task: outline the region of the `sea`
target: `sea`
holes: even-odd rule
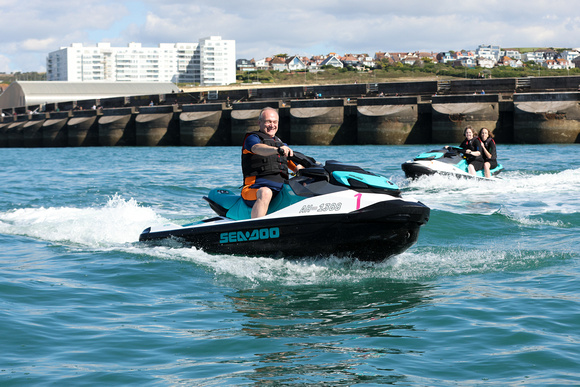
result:
[[[407,180],[400,164],[438,145],[374,146],[293,146],[318,161],[337,160],[386,176],[400,187],[404,197],[417,199],[431,208],[431,219],[421,229],[417,243],[403,253],[385,261],[372,263],[338,257],[309,257],[307,245],[302,260],[212,254],[179,245],[154,247],[138,243],[139,233],[148,226],[167,222],[187,223],[214,216],[202,198],[212,188],[238,189],[241,184],[240,147],[125,147],[0,149],[0,386],[88,385],[150,386],[376,386],[549,386],[580,385],[580,145],[498,145],[498,157],[505,169],[497,181],[477,181],[438,176]]]

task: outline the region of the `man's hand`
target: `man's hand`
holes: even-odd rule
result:
[[[293,156],[293,152],[292,149],[287,146],[282,146],[278,148],[277,147],[277,152],[282,156],[289,157]],[[279,153],[278,151],[279,149]]]

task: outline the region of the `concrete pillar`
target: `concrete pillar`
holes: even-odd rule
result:
[[[233,109],[231,113],[231,145],[241,145],[246,133],[259,130],[259,123],[258,121],[261,110],[266,107],[271,107],[280,112],[280,101],[264,101],[262,102],[253,102],[237,103],[233,104]],[[280,121],[277,136],[288,143],[287,133],[283,129],[283,125]],[[282,122],[282,117],[279,118]]]
[[[345,100],[341,99],[315,99],[311,100],[291,100],[290,116],[291,136],[290,134],[292,144],[299,145],[333,145],[356,144],[356,129],[355,125],[349,128],[344,123]]]
[[[181,114],[179,115],[180,141],[180,145],[185,146],[224,146],[230,144],[230,134],[228,129],[223,125],[219,125],[222,121],[222,112],[225,104],[218,103],[213,104],[205,104],[183,105]]]
[[[12,123],[12,119],[8,119],[2,118],[2,122],[0,122],[0,147],[8,147],[8,137],[6,131],[7,133],[8,126]]]
[[[23,127],[23,147],[42,147],[42,142],[43,138],[42,131],[42,127],[46,120],[49,116],[47,112],[42,114],[32,115],[30,121],[26,122]]]
[[[514,142],[520,144],[576,143],[580,143],[580,93],[542,93],[518,94],[514,95]]]
[[[73,147],[82,146],[97,146],[99,143],[99,135],[98,118],[102,113],[96,110],[82,110],[78,111],[73,111],[73,116],[67,123],[68,141],[68,145]]]
[[[419,127],[419,118],[417,97],[381,97],[377,98],[368,98],[358,99],[357,104],[357,136],[358,144],[392,145],[411,144],[419,144],[423,143],[430,138],[430,127],[425,126]]]
[[[72,111],[67,111],[65,112],[55,112],[49,114],[49,118],[43,123],[42,130],[42,147],[66,147],[68,144],[68,138],[66,128],[66,123],[72,115]]]
[[[134,146],[136,143],[136,136],[135,121],[136,111],[134,107],[130,107],[128,108],[119,108],[103,109],[103,114],[98,120],[98,145],[103,146]]]
[[[432,142],[438,144],[449,144],[454,145],[462,142],[464,138],[463,132],[466,126],[471,125],[477,133],[482,127],[486,127],[492,134],[498,125],[499,113],[499,99],[498,95],[468,95],[434,96],[432,99]]]
[[[177,119],[178,115],[178,110],[176,105],[164,105],[160,106],[140,107],[135,121],[136,125],[136,146],[166,146],[179,145],[179,124]]]
[[[23,117],[18,117],[18,120],[8,125],[6,132],[8,139],[8,146],[12,148],[19,147],[23,147],[24,145],[23,139],[24,139],[23,133],[22,129],[26,121],[23,121]]]

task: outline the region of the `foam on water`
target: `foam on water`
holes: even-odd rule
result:
[[[377,263],[370,263],[332,257],[295,260],[208,254],[195,248],[173,247],[147,247],[136,243],[143,229],[153,224],[166,223],[168,214],[160,215],[154,209],[143,206],[133,199],[126,199],[114,194],[104,205],[84,208],[59,207],[14,209],[0,214],[0,233],[26,236],[67,246],[74,249],[123,251],[140,256],[191,262],[212,271],[217,275],[255,283],[282,282],[289,284],[322,284],[328,282],[351,282],[366,279],[405,280],[427,280],[443,276],[512,270],[548,261],[566,259],[567,252],[544,251],[530,252],[520,245],[511,247],[487,245],[480,250],[426,246],[425,243],[389,260]],[[438,176],[434,176],[406,182],[406,197],[413,196],[435,209],[456,213],[499,214],[526,227],[552,227],[565,228],[570,226],[563,221],[531,218],[533,214],[577,212],[580,206],[577,198],[567,191],[567,186],[580,186],[580,169],[551,174],[528,175],[515,173],[500,181],[475,181]],[[541,201],[533,202],[538,190],[543,192]]]
[[[0,213],[0,233],[27,236],[47,241],[67,244],[71,243],[93,248],[98,247],[110,247],[135,242],[146,224],[153,224],[167,221],[155,213],[152,209],[140,206],[134,199],[124,199],[118,195],[113,195],[103,207],[75,208],[68,207],[30,208],[15,209],[4,213]]]
[[[479,250],[465,249],[443,249],[429,248],[413,249],[385,261],[374,263],[335,257],[317,258],[305,258],[300,260],[221,255],[211,255],[193,248],[154,247],[150,248],[134,247],[129,251],[161,259],[185,261],[193,263],[215,273],[220,279],[221,283],[229,278],[237,281],[241,280],[256,285],[264,285],[271,282],[286,285],[298,285],[350,283],[374,279],[389,281],[431,281],[443,277],[508,271],[519,271],[561,263],[571,258],[570,254],[545,251],[530,251],[521,246],[514,246],[507,249],[497,246],[491,248]]]
[[[33,208],[19,209],[0,214],[0,233],[26,236],[63,245],[76,249],[95,250],[115,250],[162,259],[192,262],[214,272],[218,276],[229,276],[254,283],[281,282],[288,284],[317,284],[329,282],[350,282],[373,278],[381,278],[387,280],[429,278],[436,276],[487,270],[493,264],[488,261],[484,264],[460,251],[451,254],[447,251],[411,251],[389,260],[377,263],[371,263],[333,257],[311,258],[300,260],[223,255],[211,255],[195,248],[183,247],[177,243],[175,247],[166,246],[150,247],[137,244],[139,233],[149,225],[167,222],[165,218],[155,213],[152,209],[140,206],[134,199],[126,200],[115,194],[104,206],[85,208]]]
[[[401,183],[405,191],[432,208],[457,213],[470,213],[491,214],[507,209],[510,213],[523,216],[547,213],[559,213],[564,214],[577,213],[580,206],[580,197],[576,194],[580,188],[580,169],[572,169],[554,173],[529,174],[520,172],[505,173],[500,180],[487,181],[483,180],[459,179],[452,177],[438,175],[422,177],[418,179]]]
[[[115,194],[102,207],[78,208],[63,207],[55,208],[33,208],[19,209],[0,214],[0,233],[20,235],[55,243],[77,249],[102,251],[107,250],[123,251],[138,256],[145,256],[161,259],[191,262],[213,272],[218,276],[247,281],[254,284],[274,282],[292,285],[299,284],[347,283],[368,279],[401,280],[434,278],[441,275],[450,275],[503,269],[507,252],[493,252],[494,260],[481,259],[462,251],[411,250],[394,258],[379,263],[371,263],[333,257],[311,258],[300,260],[208,254],[195,248],[183,247],[177,244],[173,247],[166,246],[152,247],[136,244],[142,230],[152,224],[165,223],[167,219],[155,213],[152,209],[141,206],[133,199],[124,199]]]

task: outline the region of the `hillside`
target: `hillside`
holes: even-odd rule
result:
[[[565,70],[549,70],[538,65],[527,63],[524,68],[496,67],[492,69],[455,67],[449,65],[434,63],[426,63],[419,66],[399,64],[361,71],[350,68],[340,69],[330,68],[316,72],[283,72],[262,70],[247,72],[238,72],[236,85],[213,87],[195,87],[194,85],[182,84],[177,85],[185,91],[191,91],[238,88],[257,88],[298,85],[316,85],[362,83],[410,82],[415,81],[491,78],[518,78],[534,76],[553,76],[580,75],[580,68]]]

